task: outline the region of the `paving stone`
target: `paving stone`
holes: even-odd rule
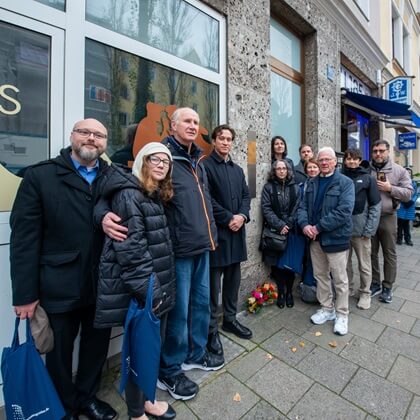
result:
[[[314,349],[314,344],[291,332],[285,329],[283,329],[261,344],[261,347],[267,351],[290,365],[294,366]],[[296,351],[292,351],[292,349],[296,349]]]
[[[227,370],[236,378],[242,382],[246,381],[260,369],[272,360],[267,356],[267,352],[259,348],[257,348],[252,351],[241,358],[236,359],[235,361],[227,366]]]
[[[394,295],[413,302],[420,303],[420,291],[415,291],[401,287],[397,287],[394,292]]]
[[[387,376],[397,356],[397,354],[374,343],[359,337],[354,337],[350,343],[340,354],[340,356],[375,373],[380,376],[385,377]]]
[[[418,397],[414,397],[413,401],[410,407],[407,415],[405,419],[406,420],[416,420],[420,419],[420,398]]]
[[[379,301],[379,295],[376,296],[371,300],[378,303],[378,307],[385,307],[385,308],[390,310],[399,311],[405,301],[406,300],[400,297],[399,297],[394,294],[392,303],[384,303]]]
[[[420,339],[413,336],[392,328],[387,327],[381,337],[377,340],[377,344],[386,348],[394,352],[399,353],[408,357],[418,362],[420,361]]]
[[[341,395],[343,397],[369,412],[371,414],[378,417],[382,420],[391,419],[403,419],[412,398],[412,394],[404,389],[364,369],[359,370],[348,385],[344,390]]]
[[[184,402],[178,401],[177,403],[172,406],[175,410],[177,415],[176,418],[178,420],[198,420],[198,419],[194,414],[187,406]]]
[[[352,313],[349,318],[349,331],[355,335],[369,340],[375,342],[386,327],[382,324]]]
[[[295,368],[336,393],[340,393],[354,374],[358,368],[358,366],[317,346],[311,353],[300,362]]]
[[[277,410],[265,401],[261,400],[261,401],[257,403],[255,407],[248,412],[245,416],[240,419],[242,420],[286,420],[286,418]]]
[[[406,301],[405,302],[402,307],[401,306],[400,312],[410,315],[417,318],[420,318],[420,304],[414,302]]]
[[[420,396],[420,364],[402,356],[399,356],[396,361],[387,379]]]
[[[296,405],[288,415],[289,419],[305,419],[318,420],[332,419],[349,420],[364,419],[366,415],[364,412],[339,396],[330,391],[318,384],[315,384],[303,397]]]
[[[259,371],[245,383],[263,398],[283,413],[287,413],[307,391],[313,383],[313,381],[301,373],[275,358],[271,363],[267,365]]]
[[[417,320],[412,329],[410,333],[411,334],[415,336],[420,338],[420,320]]]
[[[419,282],[416,287],[415,289],[416,291],[420,291],[420,282]],[[420,275],[417,273],[413,273],[416,274],[418,276]]]
[[[353,337],[353,334],[349,333],[344,336],[340,336],[333,333],[333,322],[328,322],[322,325],[312,325],[311,329],[303,335],[303,339],[304,338],[310,341],[316,345],[318,345],[334,353],[338,354],[349,344]],[[321,334],[319,337],[314,334],[319,331]],[[334,343],[335,341],[336,347],[331,346],[330,343]],[[350,320],[351,323],[351,317]]]
[[[313,324],[311,323],[310,318],[311,314],[317,310],[318,306],[314,306],[313,311],[312,311],[310,306],[308,309],[311,312],[300,312],[291,308],[286,308],[279,310],[279,314],[274,318],[272,320],[278,324],[280,328],[283,327],[299,335],[303,334],[310,329]]]
[[[126,403],[119,393],[115,387],[111,386],[102,387],[98,393],[98,397],[102,400],[107,402],[119,413],[121,413],[120,418],[125,420],[128,419]],[[82,417],[79,418],[82,420]]]
[[[5,412],[4,407],[0,407],[0,420],[6,420],[6,416]]]
[[[187,405],[198,418],[209,419],[227,419],[232,420],[239,419],[259,401],[259,397],[228,373],[223,373],[214,380],[204,386],[193,400],[186,402]],[[238,402],[233,399],[237,392],[240,396],[242,400]]]
[[[408,289],[414,290],[417,285],[419,276],[418,273],[411,272],[410,272],[406,274],[408,275],[402,276],[399,272],[399,277],[397,281],[396,280],[396,285]],[[410,276],[411,273],[414,275]]]
[[[393,311],[381,306],[372,317],[371,319],[379,322],[383,324],[400,330],[406,332],[410,331],[415,322],[415,318],[404,314],[400,312]]]
[[[225,364],[227,364],[246,351],[244,347],[241,346],[232,340],[225,336],[221,335],[221,340],[223,347],[224,352]]]

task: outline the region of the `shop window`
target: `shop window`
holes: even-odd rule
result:
[[[85,51],[85,117],[98,118],[108,129],[108,156],[125,156],[125,163],[129,163],[133,158],[133,151],[139,150],[138,140],[144,143],[151,141],[159,141],[169,134],[169,118],[173,111],[178,107],[194,105],[200,117],[200,136],[198,142],[201,147],[210,146],[209,131],[219,122],[219,86],[176,70],[92,40],[87,39]],[[133,146],[133,139],[128,139],[126,125],[131,121],[139,125],[136,142]],[[128,99],[122,99],[120,93],[123,86],[127,86]],[[122,61],[127,61],[129,68],[127,74],[120,69]],[[189,88],[193,82],[197,85],[197,90],[194,94]],[[122,122],[120,115],[126,112],[127,118]],[[128,153],[121,153],[122,149]],[[99,97],[98,91],[102,92]]]
[[[52,7],[62,11],[66,11],[65,10],[66,3],[65,0],[34,0],[36,1]]]
[[[0,164],[14,174],[22,176],[26,167],[49,157],[49,102],[50,88],[49,84],[50,64],[51,38],[4,22],[0,22]]]
[[[86,0],[86,19],[91,22],[127,36],[193,63],[215,71],[219,71],[219,24],[217,20],[183,0],[162,0],[158,2],[154,0]]]
[[[299,159],[299,154],[298,150],[302,142],[302,133],[303,129],[302,122],[303,82],[304,80],[301,72],[302,64],[302,45],[301,41],[298,37],[275,20],[271,18],[270,39],[271,61],[271,117],[272,135],[279,135],[285,138],[288,148],[288,155],[297,163]]]

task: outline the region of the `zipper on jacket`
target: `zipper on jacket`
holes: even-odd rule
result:
[[[190,168],[197,183],[201,198],[204,211],[207,222],[208,231],[211,244],[211,250],[213,251],[216,249],[213,238],[211,232],[211,226],[209,216],[207,211],[207,207],[205,201],[204,195],[202,190],[201,187],[199,179],[193,167],[190,164]],[[200,161],[200,158],[197,162],[197,168]]]

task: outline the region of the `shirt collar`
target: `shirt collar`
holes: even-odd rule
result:
[[[95,169],[99,169],[99,160],[97,159],[94,166],[92,167],[87,168],[85,165],[83,165],[72,157],[71,153],[70,156],[70,157],[76,170],[79,170],[80,168],[84,168],[88,171],[91,171]]]

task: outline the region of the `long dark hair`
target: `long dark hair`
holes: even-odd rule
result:
[[[276,140],[280,140],[284,143],[285,149],[281,159],[284,159],[287,155],[287,151],[288,151],[287,147],[287,143],[285,139],[281,136],[277,135],[271,138],[271,157],[272,161],[275,160],[274,145],[274,144]]]
[[[287,183],[291,181],[294,177],[293,169],[292,168],[288,161],[284,159],[278,159],[280,160],[275,160],[272,164],[268,179],[269,181],[273,181],[275,180],[279,181],[279,179],[276,174],[276,170],[277,164],[282,161],[285,165],[287,169],[287,175],[284,181]]]

